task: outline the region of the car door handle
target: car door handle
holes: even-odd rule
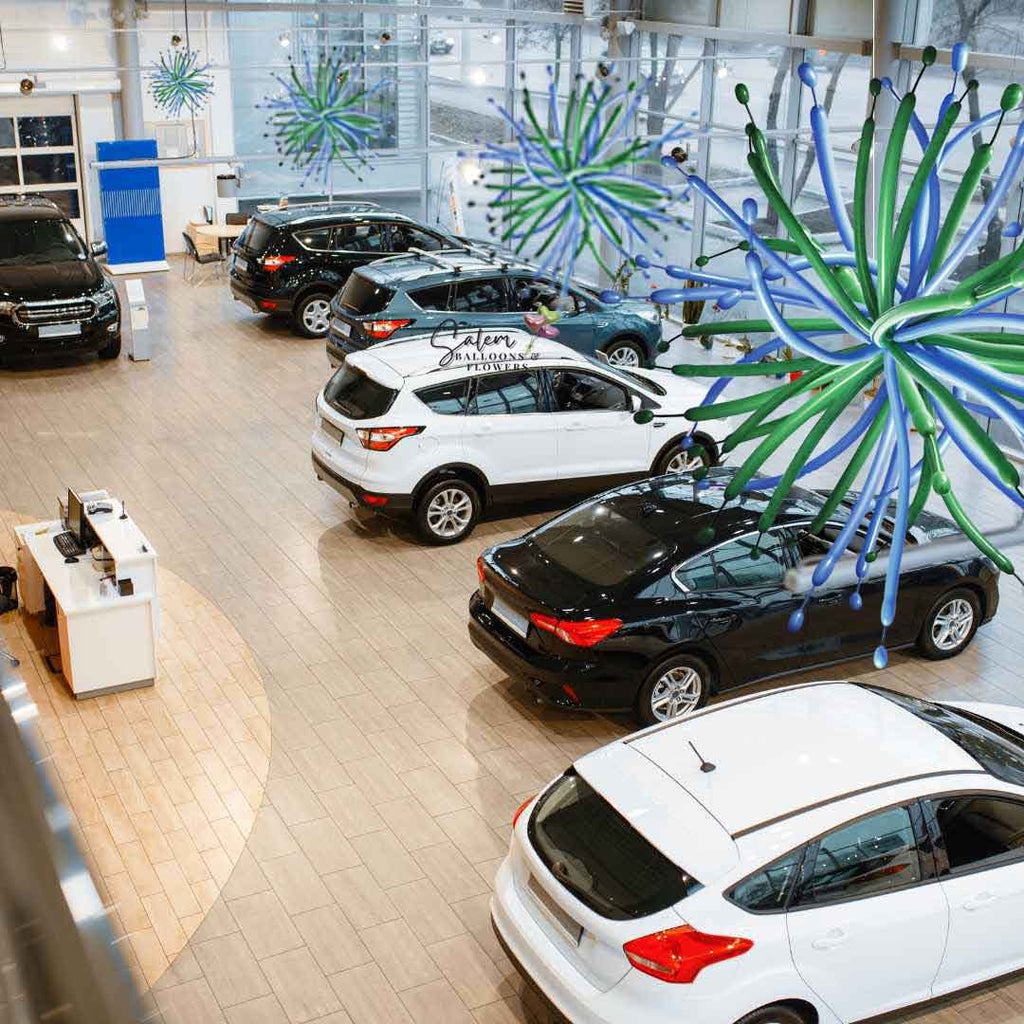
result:
[[[989,891],[985,891],[976,895],[964,903],[963,906],[966,911],[971,912],[982,908],[990,904],[996,900],[996,894]]]
[[[817,599],[815,604],[821,607],[833,606],[841,603],[843,597],[842,592],[836,591],[835,592],[827,593]]]
[[[574,420],[569,422],[565,425],[567,430],[582,430],[586,428],[586,423],[581,420]]]
[[[840,929],[832,929],[824,935],[813,940],[811,944],[812,948],[823,951],[838,947],[846,941],[847,937],[846,933]]]

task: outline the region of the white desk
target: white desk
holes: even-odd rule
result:
[[[89,551],[73,563],[66,563],[53,541],[64,529],[58,520],[15,527],[20,591],[25,612],[39,615],[45,610],[44,585],[52,592],[57,608],[57,620],[63,673],[74,696],[79,698],[152,684],[156,674],[156,644],[159,633],[159,607],[156,572],[156,553],[131,518],[120,519],[121,503],[100,492],[90,492],[85,504],[104,500],[115,509],[109,513],[84,513],[95,534],[114,561],[113,580],[103,578],[105,574],[95,568]],[[134,593],[121,597],[117,581],[130,580]]]

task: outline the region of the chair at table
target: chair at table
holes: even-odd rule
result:
[[[188,230],[182,233],[185,246],[185,256],[183,264],[183,280],[195,284],[200,282],[201,268],[213,265],[215,273],[218,265],[225,260],[218,247],[206,252],[200,253],[194,239]]]
[[[243,225],[247,224],[250,218],[249,214],[239,212],[237,213],[232,213],[225,214],[225,223],[228,225]]]

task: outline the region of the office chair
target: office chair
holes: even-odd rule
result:
[[[185,246],[185,259],[183,265],[183,280],[190,283],[197,283],[198,267],[222,263],[224,259],[219,250],[200,255],[191,236],[186,232],[181,232]]]

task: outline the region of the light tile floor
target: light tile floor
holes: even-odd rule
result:
[[[517,534],[542,516],[487,523],[465,544],[445,549],[420,547],[403,528],[358,529],[335,494],[314,479],[308,460],[313,396],[328,374],[322,342],[304,340],[232,303],[223,280],[191,288],[175,273],[147,278],[154,360],[0,374],[0,507],[41,518],[70,483],[126,495],[130,509],[156,545],[163,564],[210,599],[252,650],[267,690],[273,744],[265,798],[246,845],[219,899],[152,993],[166,1024],[267,1024],[404,1022],[501,1024],[528,1019],[524,991],[491,935],[487,908],[493,871],[502,857],[514,808],[574,758],[631,728],[630,723],[591,715],[569,716],[536,707],[470,646],[465,636],[466,600],[476,584],[474,557],[488,543]],[[1003,609],[965,656],[937,666],[897,654],[884,677],[889,683],[935,696],[1024,702],[1019,666],[1024,653],[1020,587],[1003,581]],[[1024,983],[1004,982],[912,1019],[938,1024],[1007,1024],[1024,1020]],[[981,522],[1004,522],[1010,514],[980,495],[971,502]],[[865,661],[837,670],[853,678],[883,678]]]

